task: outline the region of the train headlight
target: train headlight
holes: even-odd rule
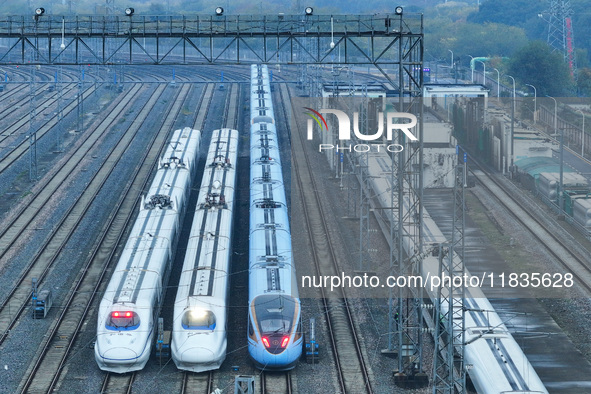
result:
[[[186,310],[183,315],[181,323],[183,328],[186,329],[214,330],[216,326],[216,318],[213,312],[209,310],[202,308],[197,307]]]
[[[205,309],[199,308],[195,308],[190,311],[191,318],[196,320],[201,319],[202,319],[207,315],[207,311]]]
[[[270,348],[270,343],[268,337],[262,337],[261,339],[263,343],[266,348]]]
[[[281,347],[284,348],[288,345],[289,341],[289,336],[284,336],[282,339],[281,343]]]

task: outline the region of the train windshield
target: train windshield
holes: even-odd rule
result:
[[[296,303],[293,297],[281,295],[264,295],[258,297],[254,300],[254,304],[257,322],[262,335],[269,334],[290,333],[296,310]]]
[[[214,330],[216,325],[216,320],[215,316],[211,310],[199,309],[194,309],[188,310],[183,314],[182,321],[182,326],[184,329],[197,330]]]
[[[106,323],[106,328],[110,330],[114,330],[118,331],[125,330],[133,330],[138,328],[140,323],[139,315],[135,312],[131,311],[120,310],[116,310],[111,312],[108,319]]]

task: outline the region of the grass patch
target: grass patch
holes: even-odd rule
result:
[[[20,197],[21,199],[24,198],[32,193],[31,190],[26,190],[28,191],[23,192]]]

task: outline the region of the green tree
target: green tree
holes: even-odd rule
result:
[[[523,29],[496,23],[489,23],[482,25],[460,22],[451,23],[443,18],[436,18],[426,27],[425,44],[429,54],[437,58],[447,58],[449,49],[453,51],[456,59],[464,58],[464,65],[468,64],[468,55],[476,57],[482,56],[487,57],[508,57],[512,55],[527,43],[527,38]]]
[[[591,97],[591,68],[579,68],[577,78],[577,85],[578,93],[584,96]]]
[[[510,62],[509,73],[522,83],[528,83],[537,87],[539,96],[547,95],[554,96],[565,96],[573,93],[573,83],[568,66],[564,61],[563,57],[558,53],[552,52],[550,48],[545,42],[537,41],[532,41],[516,52]]]
[[[538,14],[548,8],[548,2],[543,0],[487,0],[482,2],[477,12],[471,13],[468,17],[468,22],[481,24],[488,23],[501,23],[507,25],[522,27],[531,19],[538,19]]]
[[[496,23],[487,23],[483,25],[479,25],[470,23],[464,23],[459,25],[455,35],[457,38],[454,49],[459,53],[468,54],[475,56],[502,56],[500,57],[512,56],[516,51],[527,43],[527,38],[523,29]]]

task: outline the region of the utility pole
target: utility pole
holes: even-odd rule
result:
[[[36,132],[34,125],[36,117],[36,89],[35,85],[36,79],[36,66],[32,64],[31,69],[31,80],[29,85],[30,89],[29,104],[29,139],[30,161],[30,180],[34,182],[37,178],[37,137]]]
[[[57,117],[58,121],[56,129],[56,153],[63,152],[61,136],[64,131],[63,112],[63,69],[60,64],[56,73],[56,90],[58,93],[58,102]]]

